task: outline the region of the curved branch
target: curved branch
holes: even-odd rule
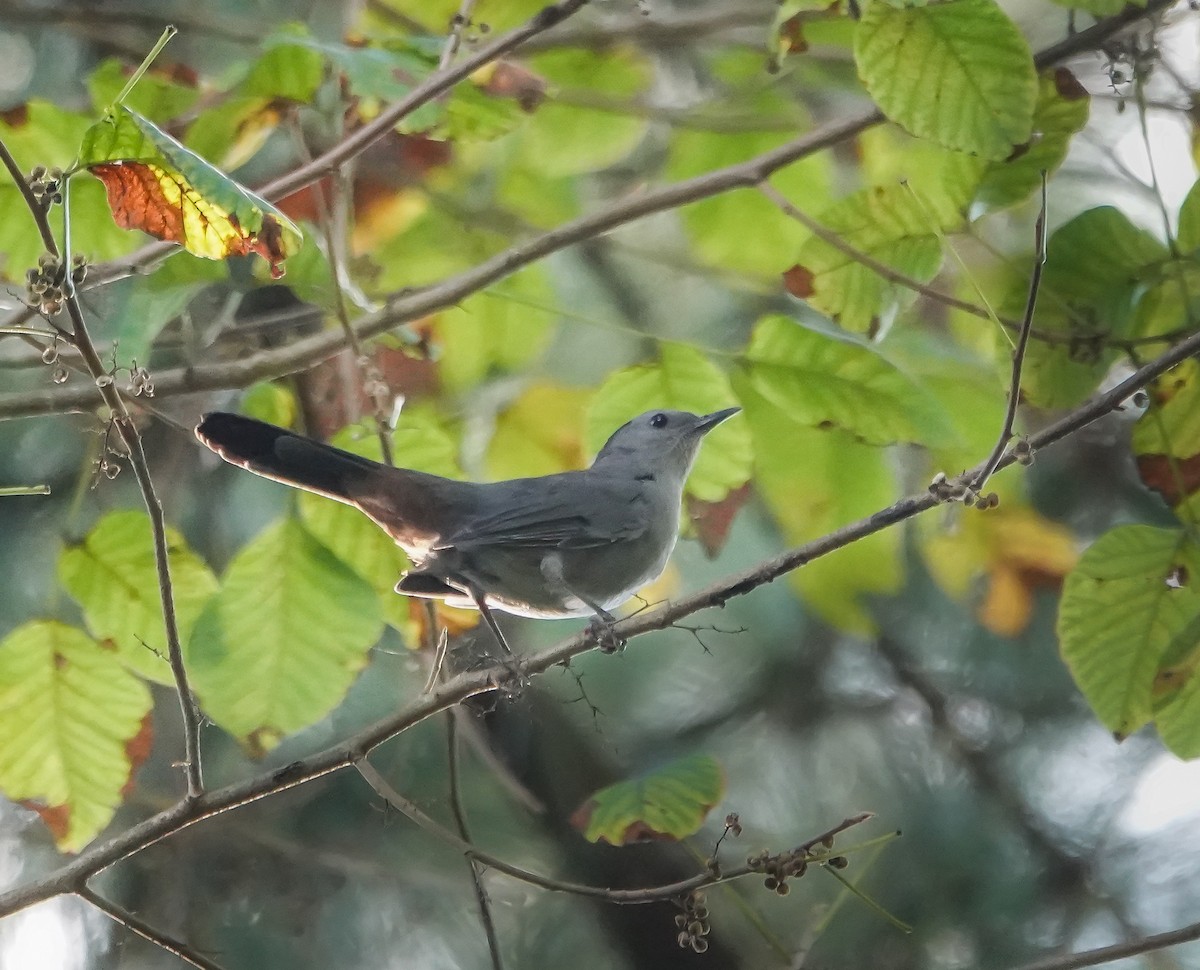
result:
[[[1018,970],[1077,970],[1163,949],[1184,943],[1200,940],[1200,923],[1195,923],[1175,930],[1148,936],[1139,939],[1076,953],[1047,958],[1023,966]]]
[[[123,908],[112,903],[87,887],[81,887],[76,894],[111,919],[149,942],[174,955],[187,964],[200,970],[224,970],[221,966],[203,956],[192,948],[162,933],[146,922]]]

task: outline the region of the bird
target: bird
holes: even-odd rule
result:
[[[488,483],[462,481],[383,464],[259,420],[227,412],[208,412],[194,429],[198,440],[226,461],[272,480],[330,498],[358,509],[382,528],[414,564],[395,585],[396,592],[478,610],[504,652],[512,654],[492,610],[533,618],[591,617],[598,644],[609,651],[619,648],[612,611],[662,574],[676,543],[684,484],[705,436],[741,409],[733,406],[704,415],[678,410],[648,411],[615,430],[587,469]]]

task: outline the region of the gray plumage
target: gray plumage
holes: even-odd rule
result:
[[[206,415],[195,430],[198,439],[224,459],[260,475],[341,501],[366,513],[401,546],[415,565],[397,584],[398,593],[443,599],[452,605],[479,608],[503,644],[488,607],[535,618],[594,615],[611,625],[610,611],[661,574],[676,543],[683,486],[705,434],[739,409],[732,408],[702,416],[680,411],[647,412],[616,430],[587,470],[483,484],[452,480],[408,469],[393,468],[250,418],[219,412]]]

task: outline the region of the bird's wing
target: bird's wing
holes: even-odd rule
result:
[[[591,548],[640,536],[648,528],[649,516],[643,492],[638,482],[591,478],[577,475],[503,483],[512,487],[498,511],[471,518],[450,536],[443,537],[439,545],[466,551],[483,546],[498,544],[512,547]]]

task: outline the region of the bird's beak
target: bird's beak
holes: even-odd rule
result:
[[[706,433],[714,428],[721,423],[741,410],[739,407],[731,407],[701,417],[696,427],[698,433]]]

